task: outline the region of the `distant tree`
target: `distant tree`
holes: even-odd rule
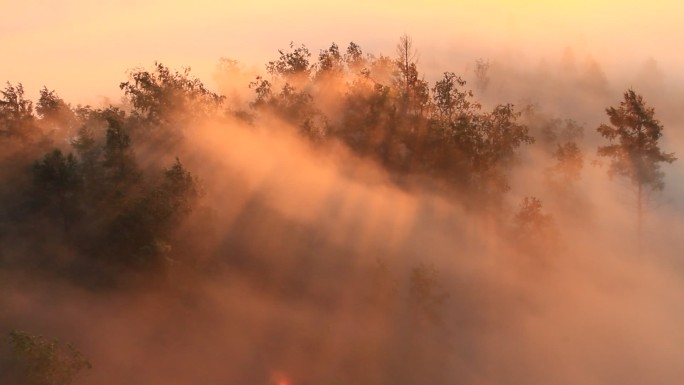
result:
[[[298,86],[310,77],[311,67],[309,60],[311,54],[307,47],[303,45],[299,47],[295,47],[292,41],[289,46],[291,50],[278,50],[280,56],[277,60],[271,61],[266,66],[268,73],[274,76],[280,76],[284,78],[286,82],[292,83],[293,85]]]
[[[299,90],[289,83],[285,83],[279,93],[273,93],[271,82],[259,76],[254,82],[250,83],[250,87],[254,89],[256,96],[254,101],[250,105],[254,110],[272,113],[287,122],[299,128],[299,132],[310,139],[316,141],[324,137],[327,133],[327,128],[328,124],[327,119],[317,106],[311,94],[304,90]]]
[[[186,216],[191,212],[195,202],[202,192],[199,180],[195,177],[184,167],[179,158],[176,158],[174,164],[164,172],[165,179],[158,189],[157,194],[166,207],[163,211],[167,212],[167,216],[174,224]]]
[[[391,88],[376,81],[369,74],[358,78],[351,84],[344,99],[341,122],[340,126],[336,128],[335,134],[346,143],[353,150],[362,155],[377,155],[381,160],[386,154],[381,153],[382,145],[389,140],[397,119],[395,100],[391,92]]]
[[[65,157],[59,149],[56,149],[45,155],[41,161],[35,163],[33,167],[34,180],[39,192],[39,197],[47,202],[56,205],[61,217],[63,226],[65,232],[69,232],[70,225],[77,213],[79,202],[79,197],[82,186],[82,179],[79,167],[75,158],[71,153]]]
[[[84,355],[70,344],[65,345],[56,340],[49,340],[39,335],[32,335],[22,331],[14,331],[9,332],[9,340],[15,361],[22,373],[22,383],[29,385],[71,385],[84,369],[89,369],[93,366]]]
[[[77,117],[66,102],[57,95],[54,90],[51,91],[44,87],[40,91],[40,96],[36,107],[36,111],[41,120],[41,122],[51,129],[70,129],[77,124]]]
[[[542,201],[535,197],[525,197],[522,202],[518,211],[514,217],[514,236],[519,245],[526,251],[541,251],[547,246],[555,244],[558,239],[557,229],[554,222],[553,217],[549,214],[544,213],[543,208]]]
[[[526,125],[517,122],[522,113],[515,111],[513,104],[497,105],[492,112],[481,115],[475,122],[473,133],[468,135],[465,143],[472,147],[472,163],[477,189],[481,192],[487,194],[495,194],[505,192],[510,188],[503,171],[511,167],[516,158],[516,150],[523,144],[530,144],[534,142],[534,138],[529,135]]]
[[[147,129],[160,127],[178,133],[196,118],[201,118],[213,115],[222,103],[222,97],[208,90],[200,80],[191,76],[189,68],[180,71],[172,71],[161,63],[155,63],[154,70],[150,71],[140,69],[132,72],[128,81],[120,83],[120,87],[129,99],[133,109],[133,116],[140,120]]]
[[[86,124],[79,128],[75,137],[71,141],[71,146],[75,149],[80,161],[81,169],[86,186],[90,185],[93,182],[101,177],[99,163],[102,151],[102,148],[98,144],[93,127]]]
[[[245,73],[239,61],[225,57],[221,57],[216,67],[213,77],[217,85],[220,92],[226,99],[227,108],[242,109],[243,99],[242,95],[244,91],[243,87],[247,85]]]
[[[549,146],[553,146],[557,145],[561,142],[575,142],[581,139],[584,134],[584,126],[572,119],[566,119],[562,120],[557,118],[544,119],[542,116],[541,131],[539,134],[542,144]]]
[[[344,61],[337,45],[333,42],[329,48],[320,52],[317,67],[317,77],[324,76],[332,77],[341,75],[344,69],[343,65]]]
[[[103,160],[104,178],[110,183],[112,188],[118,190],[134,182],[138,179],[139,173],[135,159],[132,150],[130,137],[124,128],[121,120],[113,116],[107,116],[106,119],[108,126],[106,132],[106,139],[103,151]]]
[[[366,65],[366,61],[363,55],[363,52],[360,46],[353,42],[350,42],[344,56],[344,61],[346,62],[347,66],[352,73],[359,73]]]
[[[470,117],[475,110],[479,109],[479,104],[471,100],[473,96],[472,92],[460,89],[466,85],[466,81],[452,72],[445,72],[442,78],[436,82],[432,90],[433,101],[437,114],[436,118],[444,122],[453,123],[461,119],[466,119]]]
[[[560,185],[566,186],[578,180],[583,166],[583,157],[581,151],[575,142],[565,142],[567,143],[557,145],[557,149],[554,151],[553,156],[557,162],[548,170],[552,175],[551,180]]]
[[[609,84],[606,76],[600,65],[596,60],[590,56],[586,58],[586,62],[578,79],[578,83],[583,89],[600,95],[609,93]]]
[[[108,252],[121,264],[136,268],[155,265],[161,262],[160,256],[167,256],[172,250],[174,230],[190,213],[194,207],[197,199],[202,193],[199,182],[182,164],[177,157],[174,164],[164,172],[164,179],[160,184],[140,195],[129,205],[121,210],[109,227],[107,244],[112,248]]]
[[[270,103],[273,95],[271,82],[261,76],[257,76],[255,80],[249,84],[250,88],[254,89],[255,93],[255,100],[249,105],[253,108],[262,108]]]
[[[33,113],[33,102],[25,98],[23,85],[20,83],[15,86],[8,82],[4,90],[0,91],[1,98],[0,99],[0,136],[14,136],[26,139],[32,136],[37,130]]]
[[[418,54],[414,48],[412,38],[406,34],[402,34],[396,47],[396,62],[398,69],[398,76],[400,80],[399,82],[405,95],[409,94],[411,86],[417,76],[416,66],[416,62]]]
[[[642,97],[631,89],[624,93],[624,99],[618,108],[610,107],[605,109],[611,124],[601,124],[596,130],[612,144],[598,147],[598,155],[612,159],[608,170],[610,177],[617,175],[628,179],[636,188],[638,234],[641,243],[644,195],[648,191],[661,191],[664,187],[664,174],[660,168],[660,163],[673,163],[676,159],[673,153],[666,153],[661,150],[658,142],[662,135],[663,126],[655,117],[655,112],[654,108],[647,106]]]
[[[475,84],[477,88],[480,92],[484,92],[487,88],[490,82],[489,71],[490,65],[489,60],[477,59],[475,63]]]
[[[400,113],[421,114],[426,108],[429,101],[429,87],[427,82],[420,78],[417,66],[417,61],[418,53],[413,47],[413,42],[410,36],[405,34],[401,36],[396,48],[396,57],[395,62],[397,70],[395,76],[395,85],[401,94]]]

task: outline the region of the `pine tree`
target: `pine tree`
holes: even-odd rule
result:
[[[658,141],[662,136],[663,125],[655,118],[655,110],[645,104],[641,95],[630,89],[624,93],[624,99],[618,108],[610,107],[605,109],[610,121],[610,125],[602,124],[596,129],[599,133],[610,141],[609,145],[598,147],[598,156],[611,158],[609,173],[611,177],[615,175],[626,178],[636,187],[637,213],[637,221],[639,240],[639,248],[641,248],[641,242],[644,196],[647,190],[660,191],[664,188],[664,174],[660,169],[660,163],[673,163],[676,159],[673,153],[665,153],[659,147]]]

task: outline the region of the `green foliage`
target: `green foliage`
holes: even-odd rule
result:
[[[15,136],[25,139],[35,134],[36,129],[33,113],[33,102],[24,97],[24,88],[20,82],[16,87],[7,81],[5,89],[0,92],[2,96],[0,99],[0,136]]]
[[[294,85],[289,82],[285,82],[282,86],[281,91],[276,95],[272,90],[272,83],[265,79],[259,76],[254,82],[250,83],[250,88],[254,88],[256,95],[256,99],[251,103],[251,107],[256,110],[273,114],[287,122],[299,128],[300,132],[305,136],[313,140],[319,140],[327,134],[328,123],[326,118],[315,103],[311,94],[304,90],[297,89]]]
[[[366,61],[363,56],[363,52],[360,46],[354,42],[350,42],[344,56],[344,60],[347,66],[352,73],[357,73],[365,67]]]
[[[580,174],[583,167],[583,156],[581,151],[575,142],[567,142],[563,144],[558,144],[556,151],[552,154],[557,162],[548,170],[553,174],[551,177],[557,184],[564,185],[568,185],[576,181],[580,178]]]
[[[77,163],[75,158],[71,153],[64,157],[60,149],[54,149],[53,151],[45,155],[42,161],[36,162],[33,169],[36,184],[50,192],[60,195],[75,191],[81,183]]]
[[[34,180],[37,190],[39,199],[45,204],[56,206],[60,214],[63,224],[64,230],[68,232],[71,223],[78,214],[79,208],[79,200],[82,187],[82,176],[76,159],[71,153],[66,156],[59,149],[55,149],[45,155],[41,161],[35,162],[33,168]]]
[[[128,81],[120,83],[120,87],[129,98],[134,109],[134,113],[142,119],[145,123],[166,126],[176,126],[184,124],[193,117],[205,117],[215,112],[222,102],[223,98],[207,89],[199,79],[190,77],[190,68],[185,69],[181,72],[173,72],[161,63],[155,63],[154,71],[138,70],[132,73]]]
[[[610,107],[605,110],[610,120],[610,125],[602,124],[596,129],[603,137],[609,140],[611,144],[598,147],[598,155],[612,159],[609,170],[610,176],[615,175],[627,178],[636,186],[642,186],[655,190],[662,190],[664,186],[663,174],[660,168],[660,163],[673,163],[676,159],[673,153],[665,153],[658,147],[658,142],[662,135],[663,126],[655,117],[655,110],[645,104],[642,97],[630,89],[624,93],[624,99],[618,108]]]
[[[514,234],[516,239],[525,247],[534,246],[550,242],[555,242],[557,239],[557,231],[552,215],[544,213],[541,200],[535,197],[525,197],[522,202],[518,211],[514,217]]]
[[[474,173],[476,185],[481,192],[492,194],[499,194],[505,192],[510,188],[504,174],[505,170],[511,167],[515,160],[516,151],[521,145],[534,143],[534,138],[528,134],[528,128],[517,121],[521,114],[515,111],[513,104],[497,105],[492,112],[481,115],[475,120],[474,131],[466,137],[466,142],[472,152],[472,169]]]
[[[544,145],[553,146],[559,144],[559,142],[574,142],[581,139],[584,134],[584,127],[572,119],[566,119],[562,120],[557,118],[545,120],[541,123],[540,139]]]
[[[164,180],[158,185],[138,198],[129,206],[125,207],[113,221],[108,232],[108,244],[113,245],[109,252],[120,262],[138,267],[146,265],[153,265],[159,262],[159,257],[168,254],[171,250],[173,238],[173,232],[190,213],[202,192],[199,181],[187,171],[177,157],[175,163],[164,172]]]
[[[104,180],[110,185],[105,187],[110,190],[110,193],[118,194],[122,194],[136,182],[139,178],[139,171],[132,152],[130,137],[124,128],[122,121],[114,117],[108,116],[106,118],[108,125],[106,132],[106,140],[102,151],[103,155],[102,169]]]
[[[85,356],[70,344],[65,345],[56,340],[49,340],[39,335],[31,335],[25,332],[16,330],[9,333],[9,340],[16,362],[23,370],[23,379],[27,385],[69,385],[73,383],[83,369],[90,369],[92,366]]]
[[[282,77],[287,81],[298,83],[308,78],[310,74],[311,68],[309,61],[311,54],[306,46],[295,47],[293,42],[290,42],[290,51],[278,50],[280,57],[276,60],[269,62],[266,67],[269,74]]]
[[[432,90],[433,96],[432,95],[437,114],[435,118],[447,123],[451,124],[464,119],[470,119],[475,110],[479,109],[479,104],[471,101],[473,95],[471,91],[461,91],[458,87],[464,87],[466,83],[461,77],[457,76],[452,72],[445,72],[442,79],[436,82]]]
[[[344,70],[344,62],[338,46],[333,42],[329,48],[320,52],[317,65],[317,76],[340,76]]]
[[[400,92],[400,112],[410,114],[421,114],[427,107],[429,100],[429,89],[428,84],[424,80],[420,79],[416,61],[418,54],[414,49],[411,37],[405,34],[401,36],[396,48],[396,58],[394,62],[396,67],[394,74],[394,85]]]
[[[36,107],[36,111],[44,124],[51,129],[70,129],[77,123],[77,119],[76,115],[66,103],[56,94],[54,90],[51,91],[44,87],[40,91],[40,96]]]

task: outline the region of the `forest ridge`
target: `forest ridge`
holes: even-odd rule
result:
[[[665,189],[664,164],[676,162],[676,156],[660,147],[664,129],[654,109],[631,87],[611,106],[596,106],[607,113],[603,124],[591,128],[604,141],[593,149],[584,142],[585,126],[572,119],[545,115],[537,105],[497,104],[487,109],[477,96],[492,87],[489,60],[475,60],[473,85],[449,70],[432,84],[425,80],[411,36],[401,35],[393,57],[366,53],[353,41],[344,50],[334,43],[314,56],[306,46],[291,44],[265,65],[265,72],[251,78],[245,88],[245,72],[237,60],[220,59],[216,77],[223,92],[213,92],[187,69],[173,70],[158,62],[151,69],[133,69],[121,84],[123,104],[100,107],[72,105],[45,86],[35,104],[26,98],[22,84],[7,84],[0,94],[0,181],[0,278],[13,275],[62,282],[97,293],[122,292],[143,287],[214,278],[228,271],[254,290],[272,296],[279,305],[300,301],[320,311],[352,292],[351,308],[385,326],[416,316],[420,324],[391,359],[400,362],[408,355],[417,361],[416,367],[385,378],[388,382],[418,383],[426,376],[438,381],[450,378],[444,362],[425,358],[431,354],[444,356],[460,350],[447,341],[437,341],[454,316],[447,308],[464,310],[477,295],[467,289],[454,297],[438,265],[428,258],[418,261],[402,257],[413,252],[395,245],[393,219],[372,219],[388,227],[365,239],[362,228],[333,233],[335,218],[322,219],[326,225],[292,219],[269,203],[282,185],[267,181],[258,187],[248,186],[250,167],[225,166],[204,148],[194,146],[199,141],[223,143],[220,151],[246,153],[263,145],[265,155],[282,138],[294,135],[297,141],[280,160],[308,151],[323,164],[330,153],[339,154],[345,177],[372,185],[378,179],[391,185],[392,198],[428,194],[444,200],[466,219],[451,233],[458,242],[449,253],[475,255],[518,255],[517,263],[545,270],[572,247],[572,233],[546,208],[541,197],[527,193],[511,207],[508,194],[523,162],[538,162],[545,190],[559,200],[576,202],[590,153],[605,161],[608,176],[626,181],[638,228],[634,243],[640,256],[649,246],[642,240],[649,195]],[[61,385],[70,383],[91,364],[75,349],[60,350],[46,340],[20,331],[11,331],[14,353],[30,370],[23,374],[12,368],[13,380],[27,374],[37,384],[53,385],[45,372],[59,372]],[[345,197],[330,195],[326,213],[372,217],[372,212],[345,211]],[[74,370],[64,369],[70,359],[30,356],[31,345],[73,356]],[[234,127],[250,134],[250,147],[240,147]],[[429,224],[417,232],[448,228],[452,219],[440,219],[439,225]],[[351,373],[355,380],[374,384],[377,378]],[[362,176],[356,167],[381,170],[370,177]],[[432,353],[419,357],[408,352],[419,346]],[[31,362],[44,359],[50,362],[37,369]],[[471,326],[480,315],[474,314],[463,323]],[[207,126],[214,135],[198,139]],[[306,168],[289,167],[288,172],[305,172]],[[424,214],[428,223],[440,215]],[[349,257],[363,254],[363,264]],[[350,340],[351,351],[363,343]],[[355,284],[345,287],[346,278]]]

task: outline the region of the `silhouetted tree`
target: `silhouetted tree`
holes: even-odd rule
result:
[[[199,79],[191,77],[189,67],[180,72],[173,72],[161,63],[155,63],[154,71],[138,70],[132,72],[128,81],[120,83],[120,87],[131,102],[133,109],[133,117],[141,121],[140,126],[148,130],[156,128],[163,128],[167,137],[171,133],[178,135],[195,119],[211,116],[216,113],[223,100],[221,96],[209,91]]]
[[[36,107],[36,111],[42,122],[47,128],[54,129],[63,129],[68,130],[77,124],[77,117],[68,105],[56,94],[54,90],[51,91],[44,87],[40,91],[40,96]]]
[[[5,89],[0,92],[2,96],[0,99],[0,136],[14,136],[26,139],[35,134],[37,130],[35,123],[33,113],[33,102],[25,98],[23,86],[20,82],[16,87],[7,81]]]
[[[475,63],[475,71],[474,69],[475,77],[475,84],[477,88],[480,92],[484,92],[487,88],[490,82],[489,71],[490,65],[489,60],[477,59]]]
[[[436,82],[432,90],[432,95],[438,119],[448,123],[453,123],[459,120],[466,119],[470,119],[475,111],[479,109],[479,104],[472,101],[473,95],[471,91],[460,90],[460,88],[465,86],[466,82],[461,77],[457,76],[452,72],[445,72],[440,80]]]
[[[127,187],[138,180],[139,176],[139,171],[134,157],[132,151],[130,137],[123,126],[123,122],[115,117],[107,115],[106,119],[108,126],[106,132],[106,139],[103,151],[103,178],[110,184],[109,189],[118,195],[123,194]]]
[[[400,37],[399,42],[396,47],[396,63],[398,71],[399,82],[403,91],[404,95],[409,95],[411,86],[417,76],[417,74],[415,62],[417,58],[417,52],[414,48],[412,38],[406,34],[405,34]]]
[[[295,48],[294,43],[290,42],[290,51],[279,50],[280,57],[276,60],[269,62],[266,67],[269,74],[276,76],[280,76],[284,78],[286,82],[289,82],[298,87],[304,81],[308,79],[310,74],[311,68],[309,61],[311,54],[307,47],[303,45]]]
[[[468,137],[472,142],[472,163],[476,184],[481,192],[488,194],[495,194],[508,191],[509,186],[503,171],[511,167],[516,158],[516,151],[523,143],[531,144],[535,139],[528,134],[528,128],[517,121],[521,114],[515,111],[512,104],[497,105],[493,111],[479,117],[475,125],[475,132]]]
[[[56,149],[45,155],[41,161],[35,163],[33,167],[34,180],[39,192],[39,199],[46,203],[56,205],[61,217],[63,226],[65,232],[69,232],[70,225],[77,213],[79,202],[79,197],[82,186],[82,180],[78,164],[72,153],[64,156],[59,149]]]
[[[655,117],[655,112],[654,108],[647,106],[642,97],[631,89],[624,93],[624,99],[617,108],[611,107],[605,109],[610,121],[610,125],[602,124],[596,130],[612,144],[598,147],[598,155],[611,159],[609,170],[609,176],[617,175],[628,179],[637,189],[636,195],[637,203],[637,215],[639,242],[641,244],[643,213],[643,203],[645,190],[659,191],[664,188],[664,175],[660,168],[660,163],[673,163],[676,159],[673,153],[666,153],[661,150],[658,142],[662,135],[663,126]]]
[[[556,151],[554,151],[553,156],[557,162],[548,170],[558,178],[551,177],[554,182],[566,186],[578,180],[583,166],[583,157],[581,151],[575,142],[567,142],[563,144],[558,144]]]
[[[557,244],[558,240],[558,232],[553,217],[549,214],[544,213],[541,200],[535,197],[525,197],[522,202],[518,211],[514,217],[514,237],[518,245],[522,250],[536,254],[540,253]]]
[[[317,76],[332,76],[332,77],[341,75],[344,69],[343,66],[344,62],[338,46],[333,42],[329,48],[320,52],[317,67]]]
[[[344,56],[344,61],[346,62],[347,66],[352,73],[358,74],[366,65],[366,61],[363,55],[363,52],[360,46],[353,42],[350,42],[347,48],[346,52]]]
[[[400,112],[409,114],[422,113],[426,108],[429,101],[429,89],[428,84],[424,80],[420,79],[416,61],[418,56],[417,52],[413,47],[412,38],[405,34],[401,36],[396,48],[396,57],[395,62],[397,70],[395,76],[395,84],[401,96],[400,101]]]
[[[177,157],[175,163],[164,172],[164,178],[161,183],[149,191],[141,195],[128,206],[124,208],[111,224],[108,236],[109,252],[119,262],[132,267],[146,267],[153,266],[161,262],[159,257],[166,256],[172,251],[173,233],[179,224],[190,214],[201,191],[199,182],[182,164]]]

